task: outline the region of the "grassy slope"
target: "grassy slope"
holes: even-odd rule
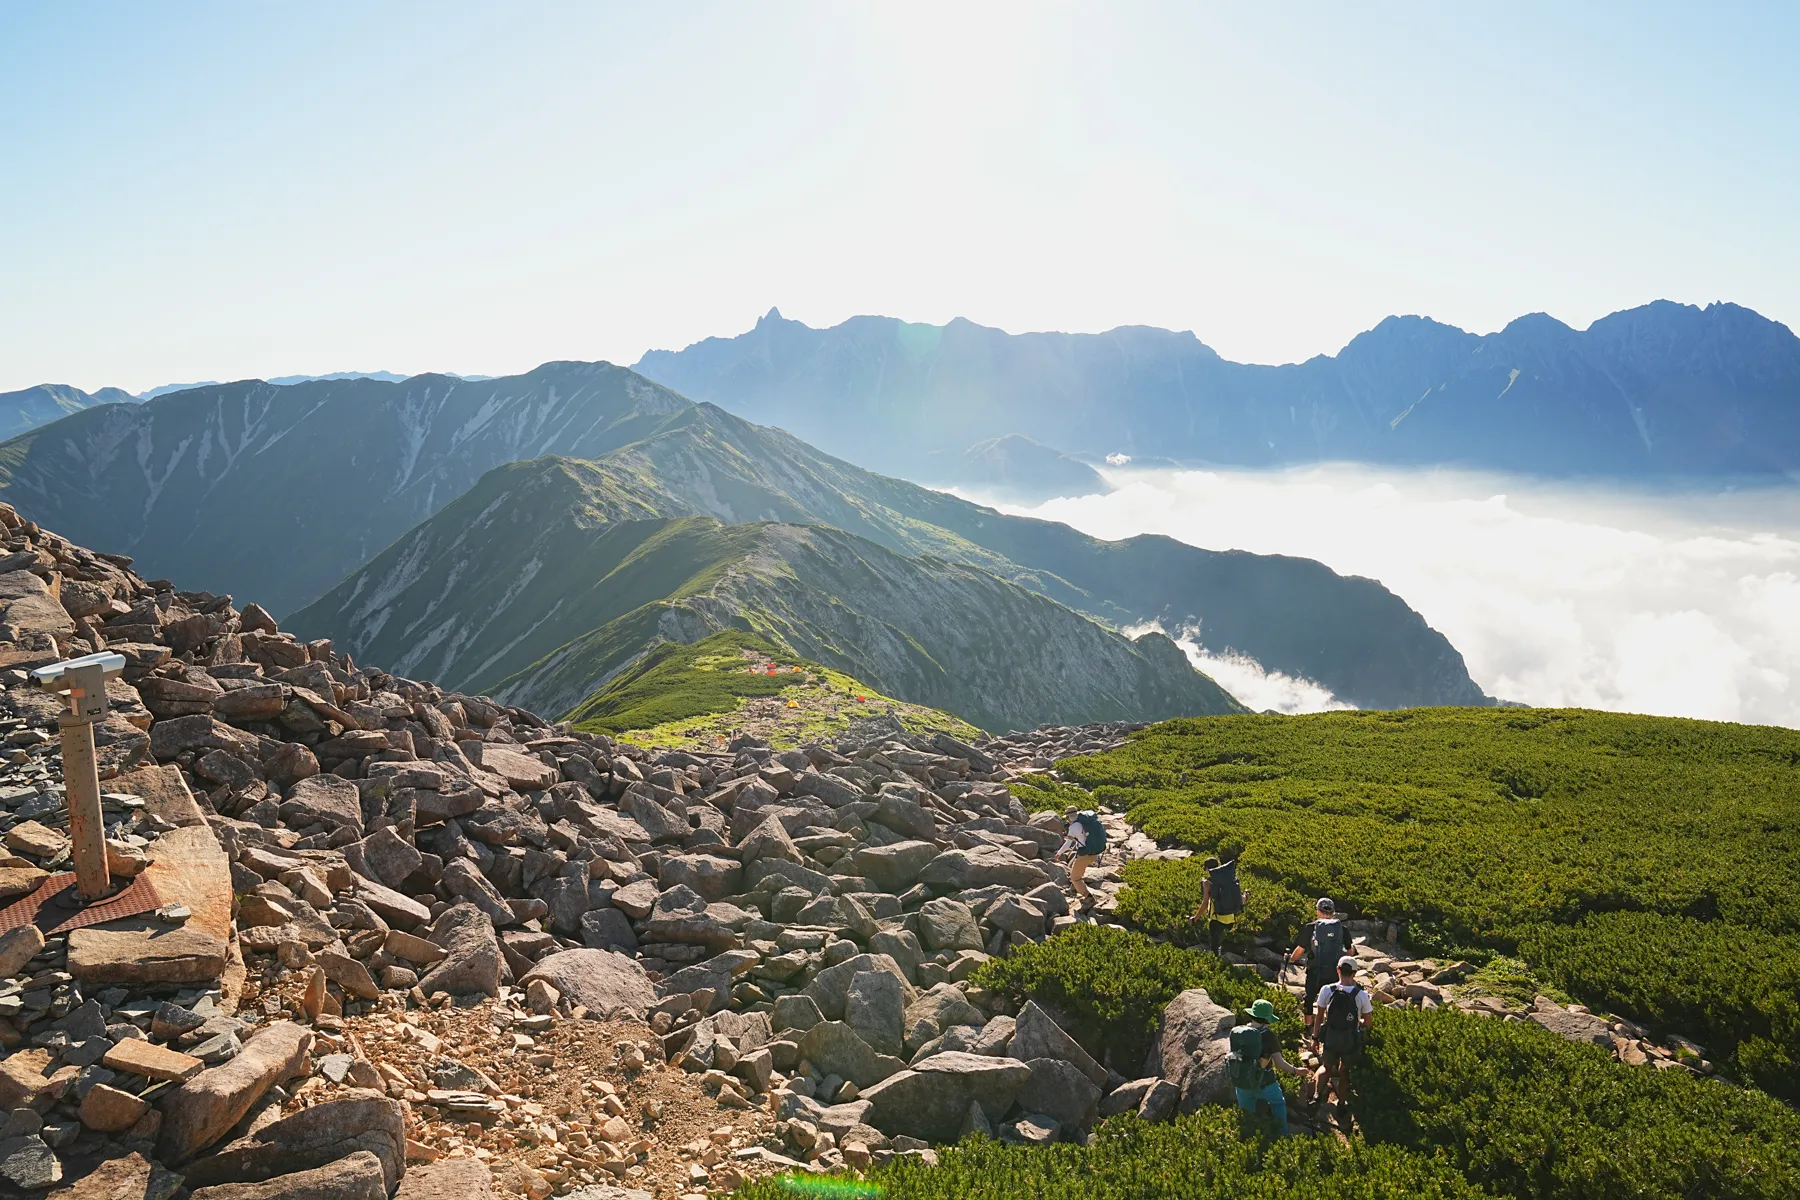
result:
[[[781,747],[835,736],[857,719],[889,712],[911,731],[941,730],[967,739],[980,731],[949,714],[889,699],[849,677],[792,655],[754,634],[728,629],[692,644],[664,642],[581,703],[567,718],[586,730],[612,734],[650,746],[709,747],[745,729]],[[778,674],[749,670],[751,664],[777,666]]]
[[[907,554],[931,554],[981,567],[1115,626],[1160,616],[1174,625],[1204,616],[1203,636],[1211,647],[1237,647],[1273,669],[1320,681],[1363,708],[1425,702],[1479,704],[1483,699],[1453,647],[1400,599],[1373,580],[1341,576],[1312,559],[1203,550],[1153,535],[1106,543],[1055,522],[1010,516],[941,492],[869,472],[822,453],[781,430],[755,426],[708,404],[669,417],[655,435],[607,456],[609,463],[629,464],[726,520],[770,519],[829,523]],[[706,486],[691,490],[686,482],[702,479]]]
[[[1042,597],[983,571],[925,556],[910,559],[837,529],[774,524],[719,526],[709,518],[692,518],[682,526],[710,525],[721,539],[743,539],[736,557],[693,579],[708,586],[686,586],[557,646],[535,661],[523,657],[548,639],[543,629],[564,631],[574,618],[566,608],[549,624],[523,612],[506,623],[535,629],[470,685],[544,712],[570,711],[656,640],[691,642],[728,628],[752,631],[785,653],[802,656],[887,694],[991,728],[1029,727],[1044,721],[1158,718],[1174,714],[1238,710],[1235,700],[1191,667],[1175,645],[1155,635],[1132,642]],[[638,567],[626,562],[595,590],[641,596],[656,590],[633,585]],[[520,603],[546,603],[561,593],[525,594]]]
[[[1356,1069],[1356,1134],[1343,1141],[1329,1136],[1269,1142],[1227,1110],[1210,1109],[1170,1126],[1146,1127],[1127,1115],[1102,1125],[1094,1145],[1031,1152],[974,1140],[945,1153],[938,1169],[905,1164],[870,1177],[893,1200],[1048,1200],[1098,1196],[1152,1200],[1205,1196],[1300,1200],[1428,1195],[1491,1195],[1530,1200],[1782,1200],[1800,1193],[1800,1115],[1764,1094],[1688,1073],[1622,1065],[1601,1048],[1566,1041],[1528,1022],[1504,1022],[1457,1011],[1378,1010],[1369,1047]],[[1298,1030],[1294,998],[1211,956],[1113,928],[1084,926],[983,966],[974,980],[1020,1000],[1029,997],[1063,1010],[1077,1039],[1129,1076],[1135,1073],[1159,1012],[1180,990],[1197,986],[1238,1012],[1259,995],[1269,995],[1283,1015],[1276,1027],[1290,1047]],[[754,1200],[773,1200],[774,1191],[751,1189]]]
[[[1130,812],[1150,832],[1202,850],[1238,851],[1251,889],[1251,916],[1271,930],[1289,933],[1315,895],[1330,894],[1352,913],[1406,922],[1413,943],[1444,953],[1520,956],[1536,975],[1599,1008],[1698,1038],[1730,1069],[1779,1095],[1800,1099],[1800,804],[1800,732],[1780,729],[1581,711],[1464,709],[1177,721],[1149,730],[1120,751],[1066,763],[1064,772]],[[1131,909],[1147,926],[1179,933],[1198,893],[1200,868],[1190,862],[1136,864]]]

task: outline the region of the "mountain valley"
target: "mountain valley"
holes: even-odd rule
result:
[[[1200,623],[1210,647],[1228,648],[1363,706],[1487,702],[1451,645],[1377,582],[1339,576],[1312,560],[1201,550],[1158,536],[1103,543],[1059,524],[1011,516],[830,458],[781,430],[757,426],[606,364],[552,363],[522,376],[473,383],[445,378],[234,384],[90,411],[0,446],[0,490],[31,516],[138,557],[148,569],[194,576],[221,591],[271,595],[302,627],[394,665],[424,663],[445,677],[513,687],[547,711],[567,711],[655,638],[774,621],[795,651],[839,667],[907,701],[948,708],[971,721],[1045,719],[1055,713],[1116,720],[1216,710],[1222,696],[1158,636],[1148,649],[1105,630],[1160,618],[1169,628]],[[942,685],[979,645],[999,648],[1013,702],[947,692]],[[1043,641],[1005,636],[1001,613]],[[568,653],[516,680],[513,676],[568,645]]]

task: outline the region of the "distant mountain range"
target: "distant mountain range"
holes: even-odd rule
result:
[[[1521,317],[1496,334],[1478,336],[1420,316],[1389,317],[1337,353],[1282,367],[1227,362],[1190,333],[1127,326],[1099,334],[1010,334],[959,319],[941,327],[866,316],[817,330],[770,311],[747,334],[644,355],[635,369],[685,395],[794,432],[827,451],[887,472],[920,478],[976,443],[1017,433],[1094,462],[1111,453],[1250,467],[1343,460],[1402,466],[1455,465],[1557,476],[1656,477],[1793,474],[1800,471],[1800,340],[1786,327],[1732,303],[1696,307],[1660,301],[1603,318],[1580,332],[1542,313]]]
[[[1201,550],[1158,536],[1103,543],[1060,524],[1015,517],[860,468],[609,364],[552,363],[522,375],[478,383],[427,375],[401,381],[325,380],[280,387],[256,381],[195,389],[141,404],[92,408],[0,446],[0,492],[23,512],[86,544],[135,556],[145,571],[264,601],[372,662],[454,679],[489,680],[539,704],[575,696],[656,637],[702,633],[738,619],[901,699],[989,715],[1210,712],[1221,696],[1158,634],[1132,642],[1112,631],[1151,618],[1171,627],[1197,622],[1209,650],[1234,650],[1364,707],[1487,702],[1452,645],[1376,581],[1339,576],[1314,560]],[[649,536],[661,521],[688,549],[656,556],[618,540]],[[956,695],[933,670],[973,679]],[[590,462],[531,464],[544,454]]]
[[[369,379],[387,382],[402,382],[410,376],[384,371],[369,372],[340,372],[318,375],[295,375],[270,378],[262,382],[280,386],[324,380],[329,381],[356,379]],[[177,392],[191,390],[196,388],[221,386],[218,381],[202,381],[191,383],[164,385],[137,394],[136,399],[146,400]],[[447,377],[476,381],[486,380],[493,377],[481,375],[464,376],[446,373]]]
[[[117,388],[102,388],[92,394],[67,385],[47,384],[0,394],[0,440],[12,438],[73,413],[95,405],[133,401],[134,397]]]

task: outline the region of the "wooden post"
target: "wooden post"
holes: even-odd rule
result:
[[[64,782],[70,819],[70,830],[79,894],[89,904],[110,895],[111,885],[107,862],[93,723],[104,718],[107,707],[105,682],[122,674],[125,659],[114,652],[103,652],[33,670],[32,676],[43,690],[67,695],[70,709],[60,720]]]

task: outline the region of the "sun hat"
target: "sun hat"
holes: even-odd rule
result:
[[[1252,1018],[1265,1022],[1273,1022],[1278,1018],[1273,1005],[1267,998],[1260,998],[1249,1007],[1248,1013]]]

